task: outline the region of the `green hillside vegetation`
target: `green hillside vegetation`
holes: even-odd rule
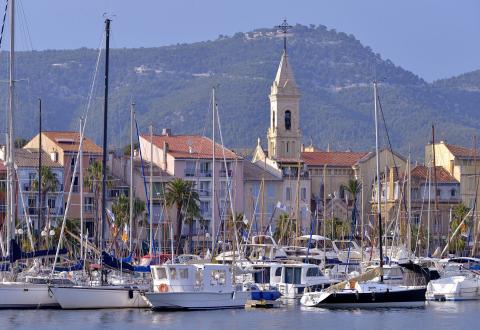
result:
[[[480,126],[476,110],[480,100],[480,73],[476,72],[429,84],[419,77],[382,58],[352,36],[321,26],[295,25],[288,38],[288,53],[301,93],[301,126],[305,142],[325,149],[328,143],[335,150],[371,150],[374,142],[372,81],[376,78],[380,81],[380,92],[386,120],[394,147],[405,154],[410,146],[413,154],[420,159],[430,134],[430,124],[437,124],[437,139],[445,139],[452,143],[471,145],[472,136]],[[225,145],[233,148],[254,147],[258,136],[265,142],[269,113],[268,95],[282,52],[282,40],[273,29],[260,29],[247,33],[238,33],[231,37],[219,36],[217,40],[152,48],[128,49],[112,49],[111,62],[109,130],[111,147],[121,148],[129,143],[129,103],[134,99],[140,129],[145,133],[152,122],[157,133],[164,127],[170,127],[174,134],[184,133],[211,134],[210,111],[211,88],[219,83],[218,99]],[[35,134],[37,116],[36,99],[41,96],[44,106],[44,128],[49,129],[78,129],[80,115],[85,108],[98,51],[89,49],[22,52],[18,54],[16,77],[29,80],[17,82],[16,135],[28,138]],[[87,135],[100,142],[102,134],[103,58],[95,88],[95,97],[88,123]],[[0,55],[0,76],[7,77],[7,52]],[[0,100],[6,105],[7,85],[0,86]]]

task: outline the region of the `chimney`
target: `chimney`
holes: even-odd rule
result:
[[[165,171],[167,168],[167,155],[169,151],[169,144],[165,141],[164,140],[163,147],[163,166]]]
[[[171,136],[171,129],[169,128],[163,128],[162,131],[162,135],[165,136]]]

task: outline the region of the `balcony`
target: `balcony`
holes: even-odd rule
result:
[[[211,210],[209,209],[200,209],[200,211],[201,215],[205,218],[210,218],[211,216]]]
[[[198,190],[198,193],[200,197],[207,197],[211,196],[211,190],[209,189],[202,189]]]
[[[185,169],[184,174],[185,177],[212,177],[212,171],[208,170],[199,170],[189,169]]]
[[[228,177],[232,177],[233,173],[233,171],[229,169],[228,170],[222,169],[220,171],[220,177],[227,177],[227,173],[228,175]]]

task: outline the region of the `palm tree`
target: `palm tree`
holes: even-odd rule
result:
[[[93,192],[94,196],[93,200],[94,218],[94,222],[96,225],[96,242],[98,246],[99,240],[99,234],[101,230],[99,220],[98,222],[100,202],[99,202],[102,191],[102,163],[98,161],[93,161],[86,170],[86,174],[84,177],[84,184],[89,190]],[[107,187],[111,187],[111,179],[109,176],[107,179]]]
[[[356,225],[357,202],[357,197],[361,190],[361,184],[358,180],[354,179],[350,179],[347,184],[343,186],[344,190],[348,192],[352,197],[353,195],[353,200],[352,221],[352,229],[354,229]],[[347,205],[347,211],[348,209],[348,203]]]
[[[284,241],[284,238],[290,236],[290,232],[291,233],[294,231],[295,227],[295,220],[291,219],[289,215],[284,213],[280,215],[277,221],[277,225],[274,233],[274,237],[277,243],[280,244]]]
[[[453,208],[452,213],[452,220],[450,224],[450,228],[453,233],[457,228],[469,212],[469,208],[462,203]],[[449,252],[454,253],[459,253],[463,251],[465,247],[465,240],[463,239],[461,234],[467,232],[469,224],[467,220],[463,224],[459,234],[452,238],[451,242],[449,244]]]
[[[200,215],[199,203],[200,201],[198,193],[194,188],[194,182],[184,180],[179,178],[175,178],[167,184],[164,199],[167,207],[176,207],[176,230],[178,241],[180,243],[181,236],[181,232],[184,216],[189,221],[191,230],[193,224],[193,220]],[[178,247],[177,252],[178,254]]]
[[[40,213],[43,209],[47,210],[47,220],[50,212],[48,205],[48,201],[47,197],[49,192],[52,192],[57,190],[59,183],[58,179],[49,167],[42,166],[41,171],[41,184],[40,191],[43,205],[39,205],[39,215],[42,213]],[[37,191],[39,187],[38,179],[35,179],[32,183],[32,190]],[[39,228],[40,230],[47,225],[48,221],[45,223],[38,223]]]

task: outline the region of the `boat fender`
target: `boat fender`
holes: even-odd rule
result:
[[[161,292],[168,292],[168,288],[167,284],[163,283],[158,286],[158,290]]]
[[[128,292],[128,295],[129,299],[133,299],[133,295],[134,297],[133,292],[133,291],[131,288]]]
[[[375,301],[375,291],[373,291],[372,294],[372,301]]]

